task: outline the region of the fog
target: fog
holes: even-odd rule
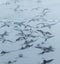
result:
[[[0,0],[0,64],[58,64],[60,63],[59,58],[60,60],[60,49],[59,51],[60,46],[59,41],[60,43],[60,28],[59,30],[60,24],[60,1],[58,0]],[[51,51],[50,49],[51,47]]]

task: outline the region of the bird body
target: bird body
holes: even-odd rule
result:
[[[33,45],[34,44],[28,45],[28,44],[24,46],[26,47],[21,47],[21,50],[32,47]]]
[[[50,32],[45,32],[42,30],[36,30],[39,32],[43,35],[43,37],[45,40],[46,41],[51,38],[54,37]]]
[[[54,51],[52,47],[50,46],[48,47],[43,47],[42,49],[43,51],[39,54],[42,54],[52,52]]]
[[[47,47],[43,47],[38,44],[35,48],[41,49],[42,51],[42,52],[38,54],[50,53],[48,52],[54,52],[54,48],[53,50],[52,46]]]
[[[45,60],[44,58],[43,63],[40,64],[48,64],[54,60],[55,59]]]

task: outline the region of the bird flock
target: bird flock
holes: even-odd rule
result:
[[[4,28],[5,29],[4,32],[0,33],[0,43],[4,43],[2,44],[6,43],[4,44],[8,43],[12,43],[11,44],[17,43],[18,44],[17,42],[21,43],[23,40],[23,42],[20,46],[20,48],[15,50],[9,51],[1,50],[0,55],[1,56],[3,56],[11,53],[14,52],[25,50],[30,48],[34,48],[33,47],[37,49],[38,49],[42,50],[36,55],[42,55],[47,54],[51,52],[54,52],[54,48],[50,45],[51,46],[42,46],[47,43],[45,42],[49,42],[47,41],[55,36],[50,32],[48,31],[44,31],[43,28],[47,28],[45,27],[42,28],[42,24],[43,25],[45,26],[45,23],[39,23],[39,24],[41,27],[38,27],[37,29],[38,24],[35,25],[35,26],[28,25],[32,22],[27,21],[29,22],[21,21],[23,22],[12,21],[14,22],[8,21],[10,22],[6,21],[7,22],[3,21],[1,22],[0,23],[2,23],[1,27],[0,25],[0,30],[2,30]],[[14,41],[12,40],[10,40],[6,37],[9,37],[10,32],[7,30],[10,29],[16,32],[15,34],[15,38],[16,37]],[[16,62],[18,62],[16,61],[20,58],[24,58],[23,52],[21,55],[20,53],[18,57],[16,57],[16,60],[10,61],[10,60],[6,63],[8,64],[12,64]],[[47,64],[51,63],[54,59],[50,59],[48,60],[44,59],[42,62],[42,63],[39,64]],[[54,24],[47,23],[47,25],[46,25],[50,31],[49,26],[51,26],[55,24],[55,23],[54,21]],[[39,39],[41,38],[42,42],[39,43]],[[37,20],[36,22],[38,23]],[[35,44],[36,42],[36,46]]]
[[[52,27],[53,26],[57,24],[57,22],[53,21],[55,20],[50,21],[45,18],[45,17],[47,14],[49,9],[48,8],[44,8],[41,15],[40,14],[33,17],[33,18],[26,20],[28,21],[24,20],[23,21],[19,20],[7,20],[5,19],[0,21],[0,26],[1,24],[0,29],[0,31],[3,31],[1,32],[0,33],[0,46],[3,44],[4,45],[8,44],[12,45],[15,44],[19,44],[18,50],[15,46],[15,49],[12,48],[12,50],[4,50],[4,49],[0,47],[1,50],[0,53],[0,58],[4,56],[12,53],[16,52],[20,51],[19,52],[27,50],[28,52],[30,48],[32,50],[33,48],[39,50],[37,53],[38,56],[42,56],[46,54],[53,53],[55,51],[52,45],[49,45],[49,40],[54,38],[54,34],[51,33],[50,30]],[[19,53],[18,56],[17,56],[12,60],[7,61],[6,63],[4,61],[4,64],[14,64],[17,63],[20,58],[24,59],[25,57],[24,58],[24,53]],[[39,62],[39,64],[50,64],[54,59],[55,58],[46,59],[48,58],[42,57],[42,62]],[[18,5],[14,10],[15,12],[19,10],[20,6]],[[30,11],[37,10],[38,10],[38,8],[41,8],[39,7],[37,8],[34,8]],[[14,0],[15,5],[18,1],[19,3],[19,0]],[[6,3],[4,4],[6,5],[10,5],[10,3],[8,2]],[[24,10],[20,9],[20,11],[23,11],[28,9],[22,9]],[[38,4],[40,1],[41,0],[38,0]],[[47,43],[48,45],[49,46],[46,45]],[[33,51],[30,52],[35,52]],[[33,25],[34,24],[36,25]]]

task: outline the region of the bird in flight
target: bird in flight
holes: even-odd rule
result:
[[[51,23],[53,24],[45,23],[38,23],[40,24],[36,24],[38,25],[36,26],[41,25],[41,28],[45,28],[46,27],[50,29],[52,29],[50,28],[58,23]]]
[[[45,58],[41,64],[48,64],[50,63],[55,59],[45,60]]]
[[[39,32],[43,35],[42,39],[43,37],[45,41],[46,41],[51,38],[55,36],[53,35],[49,32],[45,32],[42,30],[36,30]]]
[[[15,64],[13,63],[17,62],[17,60],[13,60],[13,61],[10,60],[6,63],[9,64]]]
[[[29,45],[28,43],[27,45],[24,46],[26,47],[21,47],[21,51],[22,50],[29,48],[33,46],[33,44]]]
[[[11,53],[9,51],[5,52],[7,51],[1,51],[0,55],[2,56],[8,53]]]
[[[10,27],[11,23],[12,22],[3,22],[3,24],[0,28],[6,27]]]
[[[54,48],[53,50],[52,46],[47,47],[43,47],[39,44],[36,46],[34,47],[42,50],[44,50],[40,53],[39,54],[49,53],[50,52],[54,52]]]
[[[42,49],[43,51],[39,54],[49,53],[50,52],[54,52],[53,48],[51,47],[53,46],[48,46],[50,47],[43,47]]]

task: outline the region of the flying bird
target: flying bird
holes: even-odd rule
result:
[[[38,43],[36,47],[35,45],[35,48],[42,49],[41,45],[39,44]]]
[[[7,51],[1,51],[0,55],[2,56],[8,53],[11,53],[9,51],[5,52]]]
[[[55,59],[45,60],[45,58],[41,64],[48,64],[50,63]]]
[[[44,17],[48,12],[50,10],[48,8],[44,8],[46,9],[43,9],[42,13]]]
[[[53,35],[49,32],[45,32],[42,30],[36,30],[39,32],[43,35],[42,39],[43,37],[45,41],[46,41],[51,38],[55,36]]]
[[[42,33],[43,36],[49,35],[48,36],[52,35],[52,33],[48,32],[49,31],[45,32],[42,30],[36,30],[41,33]]]
[[[4,33],[0,34],[0,35],[3,39],[4,36],[8,36],[8,32],[6,30]]]
[[[16,40],[16,41],[25,40],[27,38],[23,37],[18,37]]]
[[[53,24],[45,24],[42,26],[40,27],[43,28],[48,27],[50,30],[52,26],[57,24],[55,23]]]
[[[3,22],[3,24],[0,28],[6,27],[10,27],[11,23],[10,25],[10,22]]]
[[[21,27],[22,25],[25,26],[25,23],[24,25],[25,22],[15,22],[13,23]]]
[[[53,24],[45,23],[38,23],[40,24],[36,24],[38,25],[36,26],[41,25],[41,28],[45,28],[46,27],[50,29],[52,29],[50,28],[58,23],[51,23]]]
[[[29,45],[28,44],[24,46],[26,47],[21,47],[21,51],[22,50],[29,48],[33,46],[33,44]]]
[[[39,54],[49,53],[50,52],[54,52],[53,48],[51,47],[53,46],[48,46],[50,47],[43,47],[42,49],[43,51]]]
[[[12,60],[14,61],[8,61],[7,64],[12,64],[18,61],[16,60]]]
[[[48,32],[45,33],[48,35],[52,35],[52,33]]]
[[[24,43],[25,45],[26,43],[26,45],[37,41],[32,39],[29,41],[26,40]]]
[[[54,48],[53,50],[52,46],[46,47],[42,47],[39,43],[36,47],[35,45],[35,48],[43,50],[42,51],[42,52],[38,54],[50,53],[48,52],[54,52]]]

